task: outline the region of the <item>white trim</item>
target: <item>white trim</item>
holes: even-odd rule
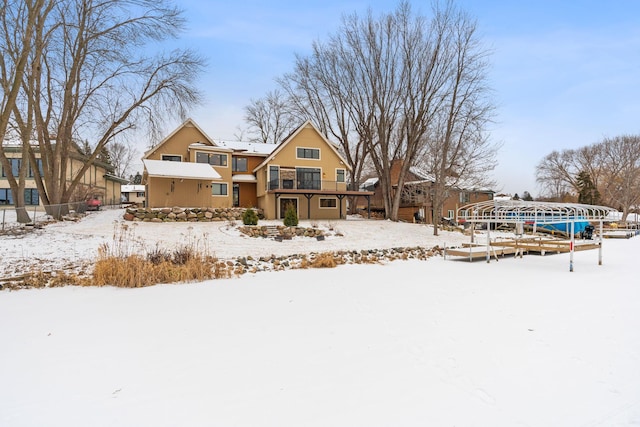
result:
[[[340,201],[339,201],[337,197],[330,197],[324,196],[326,197],[318,197],[318,208],[321,209],[331,209],[333,210],[338,209]],[[336,202],[336,206],[330,207],[324,207],[321,205],[321,201],[323,200],[332,200]]]
[[[207,154],[207,156],[214,155],[221,156],[225,156],[226,158],[226,165],[221,165],[199,162],[197,160],[197,156],[199,152],[196,149],[195,156],[195,163],[204,164],[206,164],[212,167],[217,168],[229,168],[229,154],[231,153],[225,152],[221,153],[215,152],[200,151],[200,153],[205,154]]]
[[[183,156],[179,154],[163,153],[162,152],[160,161],[175,161],[173,160],[165,160],[164,156],[176,157],[180,157],[180,162],[183,162],[184,160]]]
[[[320,161],[321,159],[322,150],[320,148],[314,147],[309,147],[297,146],[295,147],[296,153],[296,159],[299,160],[313,160]],[[298,154],[298,149],[309,150],[317,150],[318,152],[318,158],[310,157],[299,157]]]
[[[215,182],[211,184],[211,195],[214,197],[228,197],[229,195],[228,187],[230,186],[226,182],[218,183]],[[224,185],[226,188],[226,194],[214,194],[213,191],[214,185],[220,186]]]
[[[335,182],[338,183],[346,183],[346,177],[347,177],[345,168],[336,168],[335,171]],[[342,181],[338,181],[338,171],[342,171],[344,172],[343,175],[344,180]]]

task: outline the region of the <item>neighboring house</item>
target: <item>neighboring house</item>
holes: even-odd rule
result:
[[[119,204],[121,195],[121,185],[127,181],[114,175],[114,167],[106,163],[96,160],[83,175],[74,195],[70,202],[83,201],[89,198],[99,198],[103,204]],[[25,205],[41,205],[41,199],[34,178],[34,165],[29,165],[25,187]],[[77,147],[70,153],[67,168],[67,181],[71,182],[86,161],[86,156],[82,155]],[[5,145],[4,150],[11,164],[12,174],[17,178],[22,160],[22,146],[17,145]],[[14,205],[14,198],[9,185],[6,171],[2,170],[0,174],[0,205]],[[35,152],[37,167],[42,175],[42,164],[40,158],[40,154]]]
[[[127,203],[134,204],[141,207],[145,205],[145,185],[121,185],[121,202]]]
[[[433,199],[433,192],[434,178],[418,167],[410,167],[403,186],[399,210],[398,219],[406,221],[420,221],[432,223],[434,214]],[[457,209],[467,204],[490,200],[492,200],[494,192],[490,189],[472,188],[467,188],[458,184],[450,186],[447,190],[447,195],[440,213],[442,218],[455,222]],[[371,199],[371,210],[384,210],[382,191],[378,178],[374,177],[364,181],[361,188],[375,192]],[[402,165],[401,161],[393,161],[391,168],[391,175],[394,191],[397,191],[399,173]]]
[[[283,218],[287,207],[291,206],[297,211],[299,219],[337,219],[346,217],[346,204],[345,197],[356,194],[368,196],[374,194],[347,190],[346,178],[350,169],[339,153],[336,146],[330,142],[308,121],[298,128],[279,144],[228,142],[215,143],[192,119],[188,119],[156,146],[145,153],[143,160],[144,168],[143,181],[146,186],[147,207],[154,208],[178,206],[187,207],[256,207],[262,209],[267,219]]]

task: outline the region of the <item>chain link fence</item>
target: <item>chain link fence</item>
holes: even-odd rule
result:
[[[62,218],[79,214],[83,214],[90,210],[111,209],[120,207],[120,205],[89,206],[86,201],[61,204],[44,206],[40,205],[27,206],[23,208],[25,214],[29,217],[29,221],[24,223],[18,222],[16,208],[13,206],[0,207],[0,234],[10,233],[15,231],[16,229],[35,228],[52,221],[56,218]]]

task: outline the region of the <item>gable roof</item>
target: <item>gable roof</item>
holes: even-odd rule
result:
[[[185,179],[218,180],[222,177],[208,163],[177,162],[157,160],[143,159],[144,166],[149,177],[155,177],[174,178]]]
[[[304,129],[309,127],[313,129],[323,140],[330,149],[331,149],[344,165],[346,169],[351,170],[351,168],[346,161],[340,154],[337,149],[336,146],[325,137],[310,120],[307,120],[279,144],[276,147],[264,161],[253,170],[255,172],[261,168],[269,162],[292,140]]]
[[[201,129],[193,119],[188,118],[168,135],[164,138],[156,145],[145,152],[143,158],[146,158],[152,154],[156,151],[165,143],[170,139],[178,132],[184,128],[190,126],[195,128],[205,137],[205,142],[199,141],[201,143],[205,143],[209,145],[215,146],[216,145],[212,139]]]

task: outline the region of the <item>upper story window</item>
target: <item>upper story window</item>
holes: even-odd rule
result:
[[[344,183],[345,181],[345,170],[343,169],[337,169],[336,172],[336,181],[340,183]]]
[[[247,172],[248,168],[247,162],[247,158],[237,157],[232,157],[232,171],[235,172]]]
[[[18,178],[19,172],[21,165],[21,159],[11,158],[9,159],[8,159],[11,165],[11,173],[14,177]],[[7,172],[3,167],[2,170],[2,177],[7,177]]]
[[[44,175],[43,170],[42,159],[36,159],[36,163],[39,173],[39,175],[42,177]],[[33,178],[35,175],[34,169],[30,162],[29,167],[29,175],[27,175],[31,178]]]
[[[171,161],[180,162],[182,161],[182,157],[178,155],[169,155],[163,154],[161,158],[161,160],[166,161]]]
[[[297,189],[310,189],[321,190],[321,170],[317,168],[296,168]]]
[[[279,188],[279,173],[280,171],[279,166],[270,166],[269,169],[269,185],[268,189],[272,190],[275,189]]]
[[[297,158],[302,159],[320,159],[320,150],[316,148],[311,148],[297,147]]]
[[[469,192],[461,191],[459,194],[459,202],[462,203],[469,203],[470,201],[470,194]]]
[[[226,167],[228,163],[228,155],[226,154],[213,153],[197,152],[196,155],[196,163],[207,163],[213,166],[222,166]]]

